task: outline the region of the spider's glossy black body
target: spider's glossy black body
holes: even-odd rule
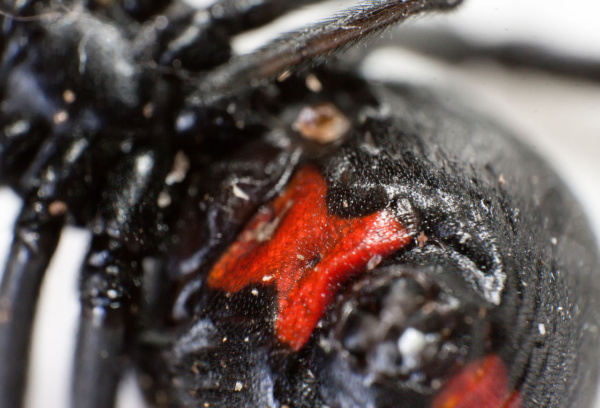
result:
[[[229,44],[231,35],[265,23],[295,6],[266,0],[249,6],[242,2],[223,1],[200,13],[178,2],[78,2],[50,7],[36,1],[12,2],[2,22],[0,79],[0,177],[25,199],[0,293],[0,406],[20,406],[31,321],[41,280],[65,222],[83,226],[93,231],[93,241],[81,274],[82,307],[73,393],[75,407],[111,407],[122,367],[129,361],[140,369],[144,391],[156,406],[191,407],[435,407],[444,406],[446,386],[476,361],[500,361],[494,388],[505,394],[495,397],[481,386],[492,407],[589,407],[596,381],[600,311],[597,248],[579,206],[551,170],[503,128],[441,93],[409,86],[368,83],[352,72],[332,65],[307,69],[304,64],[392,22],[390,15],[453,7],[456,1],[389,2],[365,8],[354,21],[347,17],[282,40],[246,58],[232,59]],[[307,175],[318,174],[326,187],[321,194],[326,214],[342,224],[384,213],[392,219],[385,226],[407,240],[382,256],[374,249],[359,256],[359,270],[331,284],[331,298],[304,342],[280,332],[283,292],[278,285],[290,251],[268,252],[270,274],[255,282],[234,274],[227,279],[245,281],[238,291],[213,277],[236,243],[277,241],[276,234],[295,221],[285,215],[309,190],[293,198],[268,224],[275,228],[264,239],[247,225],[276,206]],[[296,123],[302,108],[333,104],[350,123],[337,141],[324,145],[306,139]],[[330,245],[303,241],[304,237],[321,237],[311,224],[295,229],[294,259],[306,260],[301,245],[310,245],[307,271],[325,264]],[[351,229],[335,242],[355,235]],[[480,406],[466,401],[456,408]],[[314,299],[302,299],[307,310]],[[232,254],[239,266],[244,257]]]

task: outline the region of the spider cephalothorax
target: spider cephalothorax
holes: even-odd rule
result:
[[[20,407],[33,311],[41,280],[66,222],[92,230],[93,238],[81,275],[81,313],[73,388],[73,407],[111,407],[122,367],[128,362],[138,368],[145,393],[154,405],[177,407],[399,407],[474,408],[582,407],[589,403],[596,378],[599,315],[596,248],[578,204],[546,165],[500,126],[463,107],[446,102],[441,93],[407,85],[373,84],[336,64],[313,64],[393,23],[422,12],[453,8],[458,0],[377,1],[295,34],[290,34],[246,57],[231,57],[230,38],[299,6],[290,2],[222,0],[203,10],[167,1],[10,2],[4,6],[0,39],[0,177],[24,198],[0,292],[0,406]]]

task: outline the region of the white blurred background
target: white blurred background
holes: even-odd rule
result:
[[[584,205],[596,234],[600,236],[600,125],[600,84],[544,74],[533,70],[507,68],[490,63],[481,62],[452,66],[396,48],[379,48],[359,67],[367,76],[402,81],[409,81],[455,89],[461,99],[473,101],[473,105],[510,124],[543,156],[549,160]],[[449,30],[461,36],[486,44],[520,42],[539,44],[563,54],[596,58],[600,67],[600,2],[593,0],[468,0],[462,9],[447,15],[420,17],[408,23],[412,28]],[[31,375],[27,400],[27,408],[54,408],[67,407],[68,389],[68,375],[71,365],[78,306],[77,299],[77,266],[82,260],[89,238],[85,231],[68,228],[64,234],[44,285],[36,322]],[[310,8],[279,20],[266,30],[258,30],[236,39],[234,48],[241,53],[247,52],[274,35],[331,15],[331,11],[354,2],[329,2],[325,7]],[[3,265],[12,234],[12,223],[21,203],[8,189],[0,189],[0,264]],[[135,387],[133,378],[129,376],[119,398],[119,408],[144,408]],[[387,46],[390,35],[386,33],[384,39]],[[394,35],[400,40],[402,31]]]

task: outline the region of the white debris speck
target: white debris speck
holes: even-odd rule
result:
[[[189,130],[193,127],[196,122],[196,118],[194,114],[192,113],[184,113],[177,118],[176,121],[175,127],[178,132],[184,132]]]
[[[267,275],[262,278],[263,283],[264,282],[268,282],[274,279],[275,278],[271,275]]]
[[[69,116],[67,112],[63,110],[61,110],[54,115],[53,120],[55,124],[59,124],[63,123],[67,121]]]
[[[319,79],[313,74],[311,74],[306,77],[306,85],[309,90],[315,93],[320,93],[323,88],[323,86]]]
[[[398,340],[397,345],[399,350],[402,355],[403,366],[409,370],[414,368],[418,365],[420,358],[420,354],[425,347],[427,342],[425,335],[420,331],[413,328],[409,327],[403,333]]]
[[[258,290],[255,287],[253,290],[252,288],[251,294],[255,296],[258,296],[259,294]]]
[[[541,335],[546,335],[546,329],[544,324],[540,323],[539,325],[538,323],[538,329]]]
[[[249,195],[245,192],[236,184],[232,184],[232,191],[234,195],[235,196],[245,201],[251,200],[250,199]]]
[[[553,245],[557,245],[558,241],[556,237],[552,237],[550,240],[550,241],[552,244]]]
[[[369,259],[369,260],[366,266],[366,269],[370,271],[376,268],[382,260],[382,258],[380,255],[376,255]]]
[[[242,382],[238,382],[240,381],[236,382],[234,390],[238,392],[242,390],[243,389],[243,385]]]
[[[305,257],[303,255],[299,254],[297,254],[296,258],[299,260],[305,260]]]
[[[165,179],[165,183],[168,185],[173,185],[173,184],[182,182],[185,178],[189,169],[190,165],[190,160],[183,151],[178,151],[174,159],[173,166],[171,170]]]
[[[135,160],[136,170],[140,175],[145,176],[150,172],[154,164],[154,162],[151,156],[147,154],[146,154],[139,157]]]
[[[74,102],[76,98],[76,97],[75,93],[71,90],[70,89],[66,89],[63,93],[63,99],[66,103],[70,104]]]
[[[160,208],[164,208],[168,207],[171,203],[172,202],[171,197],[169,193],[165,191],[161,191],[157,199],[157,203]]]
[[[277,81],[280,82],[282,82],[289,78],[291,75],[291,71],[289,70],[287,70],[285,71],[277,77]]]
[[[471,239],[471,235],[467,233],[463,233],[461,237],[459,242],[462,246],[463,245]]]
[[[5,127],[3,131],[5,137],[10,138],[20,135],[29,131],[31,127],[30,123],[24,120],[19,120],[10,125]]]

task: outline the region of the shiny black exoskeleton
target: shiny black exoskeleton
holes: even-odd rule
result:
[[[371,84],[334,64],[314,69],[313,62],[412,14],[457,6],[453,0],[379,1],[297,34],[287,36],[246,57],[231,57],[230,37],[267,22],[304,2],[220,0],[205,11],[167,1],[68,2],[10,1],[2,7],[0,42],[0,180],[16,190],[25,203],[16,225],[10,256],[0,286],[0,407],[20,407],[33,313],[43,275],[66,222],[92,230],[93,240],[80,276],[82,305],[73,388],[74,408],[110,407],[124,365],[138,366],[144,390],[154,405],[178,407],[434,407],[443,406],[446,387],[473,363],[493,354],[504,364],[506,392],[493,407],[589,407],[596,382],[600,314],[597,247],[578,205],[550,169],[503,128],[467,108],[452,96],[407,85]],[[298,351],[276,338],[278,292],[268,279],[233,293],[206,284],[212,268],[253,218],[281,195],[304,166],[316,166],[326,183],[326,212],[347,221],[388,210],[411,238],[409,243],[384,257],[373,256],[360,273],[338,282],[334,296],[307,342]],[[332,104],[349,124],[334,141],[323,144],[310,140],[297,122],[303,108]]]

